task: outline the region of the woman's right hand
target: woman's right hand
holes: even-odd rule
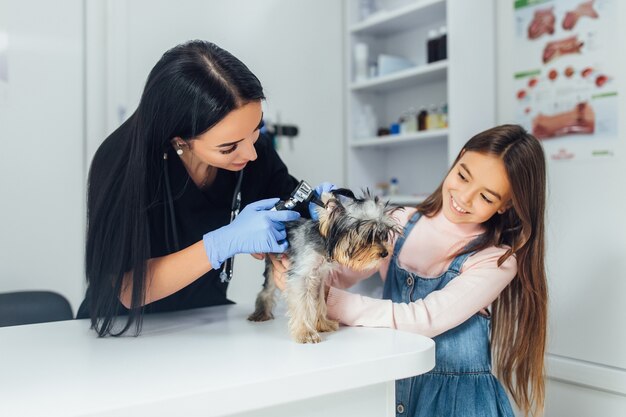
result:
[[[235,219],[232,223],[204,235],[203,240],[205,251],[213,269],[218,269],[225,260],[239,253],[282,253],[287,249],[286,232],[284,222],[297,220],[301,215],[297,212],[289,210],[270,211],[279,200],[275,198],[258,201],[247,205]]]

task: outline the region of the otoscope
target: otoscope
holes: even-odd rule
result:
[[[301,203],[313,203],[323,208],[326,207],[325,206],[317,192],[305,181],[301,181],[287,200],[283,201],[282,200],[277,203],[272,210],[291,210]]]

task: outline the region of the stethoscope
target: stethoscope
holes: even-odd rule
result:
[[[167,195],[167,206],[169,210],[169,216],[166,215],[169,219],[173,234],[174,243],[176,250],[180,249],[176,224],[171,187],[169,180],[168,163],[167,164],[168,155],[166,151],[163,156],[165,183]],[[241,187],[243,176],[243,168],[238,174],[237,180],[231,204],[230,224],[234,220],[239,213],[241,202]],[[219,275],[222,283],[226,283],[231,281],[233,273],[234,257],[231,257],[226,260],[223,265],[222,270]]]
[[[230,223],[232,223],[235,218],[239,213],[241,202],[241,187],[243,176],[243,168],[238,175],[237,182],[235,188],[231,205]],[[234,260],[234,256],[225,260],[220,276],[221,283],[227,283],[231,281],[233,273]]]

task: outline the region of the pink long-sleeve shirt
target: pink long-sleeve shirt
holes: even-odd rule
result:
[[[395,303],[390,300],[375,299],[348,292],[339,288],[347,288],[376,272],[356,273],[344,270],[331,278],[327,301],[328,317],[350,326],[387,327],[418,333],[429,337],[433,337],[459,325],[478,312],[487,308],[516,275],[517,265],[515,257],[510,257],[498,268],[497,261],[506,252],[506,248],[489,247],[474,254],[466,259],[459,274],[442,289],[431,293],[424,298],[410,303]],[[400,267],[423,278],[436,278],[447,270],[452,260],[450,256],[483,232],[482,225],[451,223],[441,212],[432,218],[422,216],[406,239],[398,258]],[[407,209],[395,213],[400,224],[405,225],[416,209]],[[385,281],[391,255],[379,264],[379,274]]]

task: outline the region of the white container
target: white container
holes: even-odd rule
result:
[[[397,178],[396,177],[392,177],[389,184],[389,196],[393,196],[398,195],[399,191],[399,182]]]
[[[415,66],[413,62],[403,57],[399,56],[384,54],[380,54],[378,57],[378,75],[382,76],[406,69],[410,68]]]

